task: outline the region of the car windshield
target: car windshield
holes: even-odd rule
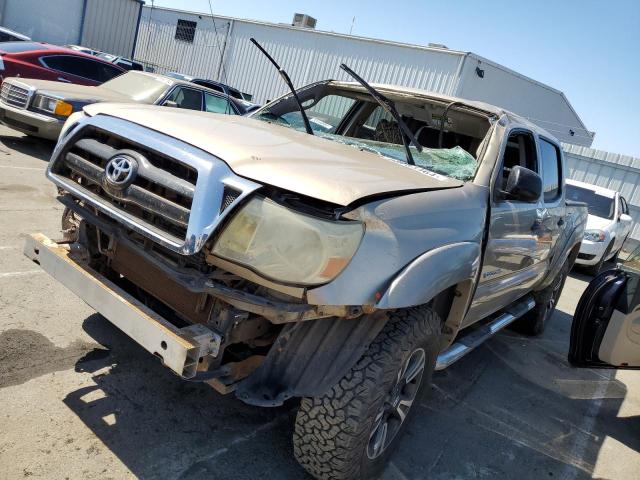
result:
[[[589,214],[599,217],[609,219],[613,219],[614,217],[615,209],[614,198],[598,194],[593,190],[581,187],[575,185],[567,184],[567,198],[571,200],[587,203]]]
[[[153,103],[165,93],[174,83],[171,79],[161,76],[148,75],[136,72],[128,72],[109,81],[95,88],[104,89],[124,95],[131,98],[132,100],[144,103]]]
[[[345,88],[326,83],[319,83],[298,90],[299,95],[314,134],[325,139],[382,156],[392,161],[406,163],[406,152],[397,123],[372,97],[357,88]],[[423,148],[421,153],[413,146],[409,147],[416,167],[464,181],[472,180],[479,165],[476,154],[490,127],[488,115],[451,108],[448,112],[440,146],[439,127],[445,104],[412,96],[398,94],[399,99],[393,98],[396,108]],[[253,118],[305,132],[302,116],[292,95],[287,95],[252,114]]]

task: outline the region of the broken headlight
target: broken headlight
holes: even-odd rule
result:
[[[213,253],[220,257],[243,265],[273,280],[291,284],[314,285],[328,282],[337,276],[347,265],[357,250],[364,233],[364,224],[353,221],[332,221],[309,216],[286,208],[266,198],[257,197],[250,200],[231,220],[218,239],[213,249]]]

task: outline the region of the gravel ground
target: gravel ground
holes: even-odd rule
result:
[[[55,200],[55,190],[43,174],[53,144],[31,139],[0,126],[0,479],[33,478],[72,479],[143,478],[147,479],[254,478],[309,479],[293,459],[291,441],[296,402],[272,410],[246,406],[232,396],[222,397],[207,386],[183,382],[83,303],[22,256],[21,246],[27,233],[39,231],[56,238],[62,209]],[[446,371],[435,374],[434,383],[384,475],[384,479],[527,479],[558,478],[564,480],[589,478],[640,479],[640,373],[581,370],[569,368],[566,361],[571,316],[589,277],[571,274],[556,313],[544,335],[531,340],[506,330]]]

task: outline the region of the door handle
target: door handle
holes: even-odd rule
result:
[[[58,77],[57,80],[63,82],[68,83],[72,83],[71,81],[67,79],[62,77]]]
[[[563,226],[565,222],[564,223],[564,219],[560,218],[557,223],[558,226],[561,227]]]

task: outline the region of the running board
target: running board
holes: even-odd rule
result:
[[[474,329],[469,333],[460,337],[449,347],[438,355],[435,370],[442,370],[459,360],[495,334],[534,308],[535,302],[531,296],[516,304],[493,320],[486,324]]]

